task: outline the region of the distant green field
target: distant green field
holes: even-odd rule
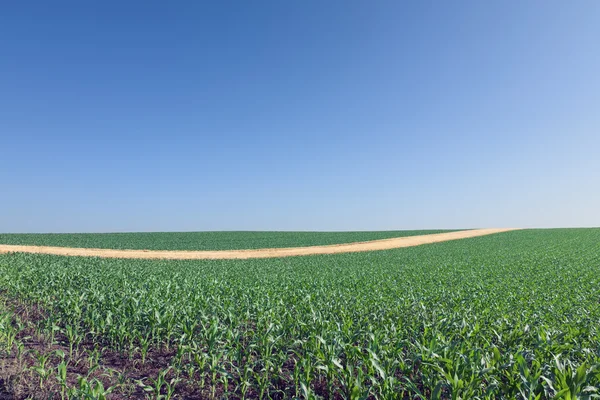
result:
[[[561,229],[553,230],[524,230],[416,247],[375,252],[254,260],[198,260],[182,261],[102,259],[25,254],[0,255],[0,298],[7,299],[4,321],[10,321],[10,310],[20,313],[21,323],[4,323],[0,337],[9,361],[18,359],[18,342],[25,349],[37,345],[28,332],[40,332],[64,352],[48,361],[51,378],[41,379],[33,368],[30,391],[41,398],[67,387],[74,398],[83,398],[99,381],[124,397],[176,393],[183,398],[436,399],[591,399],[600,386],[600,229]],[[62,359],[70,365],[65,386],[56,375]],[[23,352],[27,365],[38,365],[41,356],[37,352]]]
[[[409,230],[405,231],[368,231],[346,232],[283,232],[267,231],[179,232],[125,233],[87,233],[65,234],[0,234],[0,244],[53,246],[86,248],[131,249],[166,250],[219,250],[300,247],[318,245],[325,245],[345,243],[447,232],[452,230]]]

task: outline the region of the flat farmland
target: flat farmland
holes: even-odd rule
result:
[[[600,385],[600,229],[557,229],[549,230],[522,230],[408,248],[359,253],[248,260],[125,260],[14,253],[0,255],[0,318],[1,384],[6,396],[17,398],[37,397],[102,398],[171,398],[444,399],[509,399],[594,398]]]
[[[227,250],[298,247],[359,242],[384,239],[450,232],[456,230],[402,230],[398,231],[366,231],[344,232],[302,232],[246,231],[182,232],[100,233],[76,233],[54,234],[50,233],[36,234],[0,234],[0,244],[13,245],[56,246],[62,247],[116,249],[157,250]]]
[[[216,250],[148,250],[81,248],[46,246],[20,245],[12,245],[0,244],[0,254],[21,252],[22,253],[42,254],[66,256],[76,256],[129,259],[164,259],[179,260],[202,259],[257,259],[312,255],[339,254],[358,252],[376,251],[408,247],[443,242],[487,235],[514,230],[514,228],[490,229],[489,228],[424,234],[366,241],[324,245],[297,247],[250,249]]]

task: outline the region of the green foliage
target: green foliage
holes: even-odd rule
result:
[[[87,248],[134,249],[163,250],[222,250],[297,247],[346,243],[447,232],[451,230],[416,230],[414,231],[388,231],[328,232],[291,232],[257,231],[171,232],[129,233],[87,233],[65,234],[0,234],[0,244],[53,246]]]
[[[9,295],[42,305],[48,314],[47,331],[58,325],[75,343],[70,349],[76,352],[82,336],[95,340],[99,346],[127,353],[147,353],[149,349],[169,349],[173,355],[169,368],[154,378],[141,381],[146,392],[168,399],[186,381],[195,383],[214,396],[281,398],[334,398],[353,399],[380,398],[464,399],[597,399],[600,380],[600,229],[567,229],[563,230],[526,230],[423,246],[377,252],[258,260],[205,260],[185,261],[96,259],[24,254],[0,255],[0,287]],[[78,391],[103,391],[98,385],[83,383]]]

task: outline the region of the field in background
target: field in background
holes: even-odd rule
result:
[[[377,252],[258,260],[169,261],[159,260],[117,260],[21,254],[0,255],[0,289],[4,300],[0,314],[1,385],[19,396],[70,393],[72,397],[110,392],[109,397],[124,398],[178,394],[192,398],[325,398],[354,399],[377,398],[452,398],[461,399],[570,398],[597,393],[600,381],[600,228],[514,231],[471,239]]]
[[[456,230],[413,230],[411,231],[368,231],[346,232],[272,232],[250,231],[228,232],[163,232],[141,233],[39,234],[0,234],[0,244],[51,246],[83,248],[91,248],[157,250],[224,250],[299,247],[347,243],[448,232]]]

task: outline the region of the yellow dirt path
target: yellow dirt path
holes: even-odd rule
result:
[[[244,250],[189,251],[153,250],[126,250],[58,247],[18,245],[0,245],[0,254],[14,252],[19,252],[68,256],[82,256],[112,258],[143,259],[234,259],[269,258],[326,254],[332,254],[383,250],[415,246],[474,237],[515,230],[515,228],[504,228],[500,229],[481,229],[395,238],[369,241],[329,245],[289,248],[254,249]]]

